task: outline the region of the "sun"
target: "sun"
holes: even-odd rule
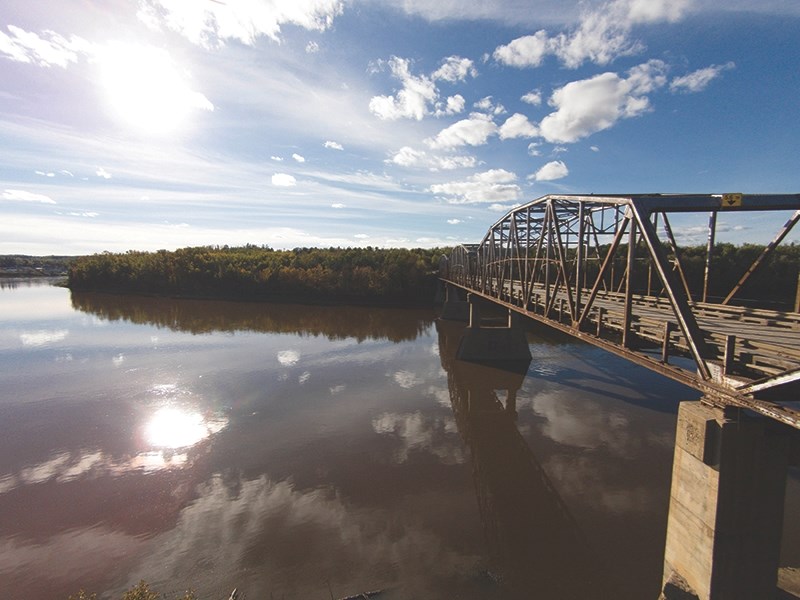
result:
[[[101,80],[109,106],[120,120],[133,129],[146,134],[162,134],[171,133],[186,126],[199,110],[213,110],[213,104],[202,94],[189,88],[188,73],[179,67],[165,50],[151,46],[114,43],[108,45],[98,57]]]

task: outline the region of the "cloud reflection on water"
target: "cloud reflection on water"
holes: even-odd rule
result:
[[[217,589],[224,584],[233,587],[247,581],[248,597],[324,598],[330,588],[337,597],[369,589],[402,586],[408,593],[399,597],[439,597],[444,590],[432,592],[429,586],[476,572],[481,558],[451,544],[433,530],[402,512],[352,505],[330,488],[300,490],[289,480],[274,481],[265,475],[249,481],[217,474],[200,486],[198,498],[182,512],[175,528],[158,535],[151,542],[151,550],[129,576],[126,586],[146,577],[155,584],[175,588],[188,582],[197,589]]]

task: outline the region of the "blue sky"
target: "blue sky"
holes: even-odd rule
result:
[[[797,193],[800,133],[800,2],[785,0],[617,0],[574,3],[555,0],[163,0],[6,0],[0,10],[0,253],[69,254],[206,245],[335,246],[426,247],[480,241],[488,227],[511,208],[549,193],[723,192]],[[767,242],[786,216],[726,216],[718,222],[720,240]],[[675,223],[683,243],[703,243],[703,220]]]

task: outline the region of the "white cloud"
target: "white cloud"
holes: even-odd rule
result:
[[[528,145],[528,154],[532,156],[540,156],[542,152],[538,149],[543,145],[539,142],[533,142]]]
[[[514,173],[501,169],[493,169],[485,172],[474,174],[466,180],[432,185],[429,189],[432,193],[446,197],[447,202],[455,204],[515,201],[521,193],[520,187],[514,182],[518,179]]]
[[[23,190],[5,189],[2,195],[2,199],[6,200],[15,201],[34,202],[48,204],[56,204],[56,202],[49,197],[45,195],[29,192]]]
[[[477,73],[471,60],[455,56],[447,57],[439,68],[429,75],[412,75],[410,60],[393,56],[387,61],[378,61],[371,66],[371,71],[378,71],[388,66],[393,77],[401,82],[402,88],[393,95],[381,95],[372,97],[369,103],[369,109],[377,117],[384,120],[396,120],[402,118],[421,120],[426,116],[431,115],[438,117],[462,113],[465,106],[465,99],[459,94],[449,96],[443,101],[435,81],[444,81],[452,83],[465,80],[469,76],[476,77]]]
[[[393,76],[401,81],[403,88],[394,96],[374,96],[369,103],[369,110],[379,118],[385,120],[395,120],[401,118],[420,120],[429,113],[428,105],[434,103],[438,97],[438,92],[432,80],[424,75],[415,76],[410,73],[410,61],[393,55],[387,63]]]
[[[104,179],[109,179],[112,177],[111,173],[110,173],[102,167],[98,167],[96,171],[96,175]]]
[[[543,118],[539,127],[542,136],[549,142],[573,142],[599,131],[610,128],[620,119],[636,117],[650,109],[649,99],[646,94],[664,85],[666,80],[664,74],[667,66],[661,61],[653,60],[629,70],[628,78],[624,79],[612,72],[603,73],[588,79],[571,82],[556,90],[550,100],[550,104],[557,110]]]
[[[449,219],[448,218],[447,223],[451,225],[456,225],[462,223],[463,221],[459,219]]]
[[[138,16],[142,22],[154,29],[167,28],[179,33],[194,43],[207,47],[221,46],[228,40],[237,40],[248,45],[253,45],[259,36],[266,36],[276,41],[280,41],[281,25],[290,24],[310,30],[323,31],[331,26],[335,18],[342,13],[344,3],[340,0],[274,0],[268,3],[256,2],[188,2],[181,0],[141,0]]]
[[[594,152],[599,152],[600,150],[598,146],[592,145],[594,146],[590,146],[590,150]]]
[[[720,76],[723,71],[732,69],[736,66],[733,62],[729,62],[723,65],[712,65],[708,67],[700,69],[681,77],[676,77],[670,84],[670,90],[674,92],[682,92],[691,93],[703,91],[713,80]]]
[[[335,203],[331,205],[331,208],[338,209],[342,209],[346,208],[346,205],[342,203]]]
[[[462,155],[455,155],[457,156],[434,157],[433,160],[433,169],[450,170],[461,168],[471,168],[477,165],[477,160],[474,156]]]
[[[318,43],[314,41],[310,41],[306,46],[305,51],[310,54],[317,53],[319,50],[319,45]]]
[[[542,105],[542,98],[540,90],[534,90],[524,94],[521,98],[521,100],[526,103],[536,106]]]
[[[563,161],[551,161],[543,166],[533,175],[530,178],[536,181],[550,181],[560,179],[565,177],[568,175],[569,171],[566,165]]]
[[[292,157],[296,162],[300,163],[304,163],[306,160],[304,157],[296,153],[292,153]]]
[[[329,149],[340,150],[340,151],[344,150],[343,146],[339,143],[334,141],[329,141],[324,142],[324,147]]]
[[[537,128],[534,124],[530,122],[526,116],[519,113],[515,113],[504,122],[500,127],[498,131],[500,139],[527,138],[536,137],[539,133]]]
[[[492,121],[491,117],[474,112],[469,118],[460,120],[439,132],[434,138],[425,141],[432,149],[450,149],[466,145],[475,146],[486,144],[489,137],[498,132],[498,126]]]
[[[464,81],[468,76],[476,77],[478,73],[472,60],[456,56],[451,56],[443,60],[442,66],[431,74],[432,80],[444,80],[450,82]]]
[[[493,54],[494,59],[503,64],[519,68],[539,66],[545,57],[552,52],[552,42],[545,30],[539,30],[533,35],[528,35],[512,40],[509,44],[497,47]]]
[[[276,156],[270,156],[271,160],[279,162],[282,162],[284,159],[282,157]]]
[[[66,69],[70,63],[77,63],[79,56],[91,52],[91,44],[80,37],[72,36],[68,39],[52,31],[47,30],[42,32],[42,37],[33,32],[28,32],[13,25],[7,25],[10,35],[0,31],[0,53],[14,61],[38,65],[44,67],[58,66]]]
[[[444,106],[441,106],[441,103],[437,103],[437,108],[435,112],[435,116],[444,116],[457,114],[464,111],[465,103],[465,99],[459,94],[448,97]]]
[[[507,212],[517,205],[505,205],[497,203],[490,204],[487,208],[491,211],[496,212]]]
[[[473,167],[477,164],[477,160],[474,156],[462,155],[443,156],[429,155],[424,151],[418,150],[405,146],[395,153],[391,158],[384,161],[406,167],[426,167],[432,170],[451,170],[459,168],[468,168]]]
[[[571,30],[551,36],[544,30],[512,40],[509,44],[498,46],[493,53],[494,59],[503,64],[519,68],[538,67],[549,54],[555,56],[568,68],[577,68],[586,61],[602,65],[608,64],[618,57],[640,52],[643,48],[640,42],[630,39],[631,29],[637,25],[661,22],[674,22],[682,18],[692,0],[614,0],[583,12],[578,25]]]
[[[392,158],[387,161],[398,165],[407,167],[419,165],[426,159],[426,153],[423,151],[416,150],[408,146],[404,146],[394,154]]]
[[[296,185],[296,178],[291,175],[283,173],[279,173],[272,175],[271,181],[273,185],[281,187],[292,187]]]
[[[487,96],[474,103],[474,107],[489,114],[498,115],[505,113],[506,111],[505,107],[501,104],[495,104],[491,96]]]

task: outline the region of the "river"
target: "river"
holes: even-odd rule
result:
[[[605,352],[541,327],[528,332],[533,361],[524,373],[460,362],[453,357],[462,324],[436,321],[436,311],[214,302],[71,293],[43,282],[0,282],[0,598],[65,600],[81,588],[115,599],[142,578],[169,595],[193,587],[199,599],[224,599],[235,586],[248,598],[338,598],[374,590],[386,590],[379,598],[553,598],[654,599],[660,588],[677,406],[697,393]],[[782,564],[800,564],[799,491],[795,475],[788,480]]]

